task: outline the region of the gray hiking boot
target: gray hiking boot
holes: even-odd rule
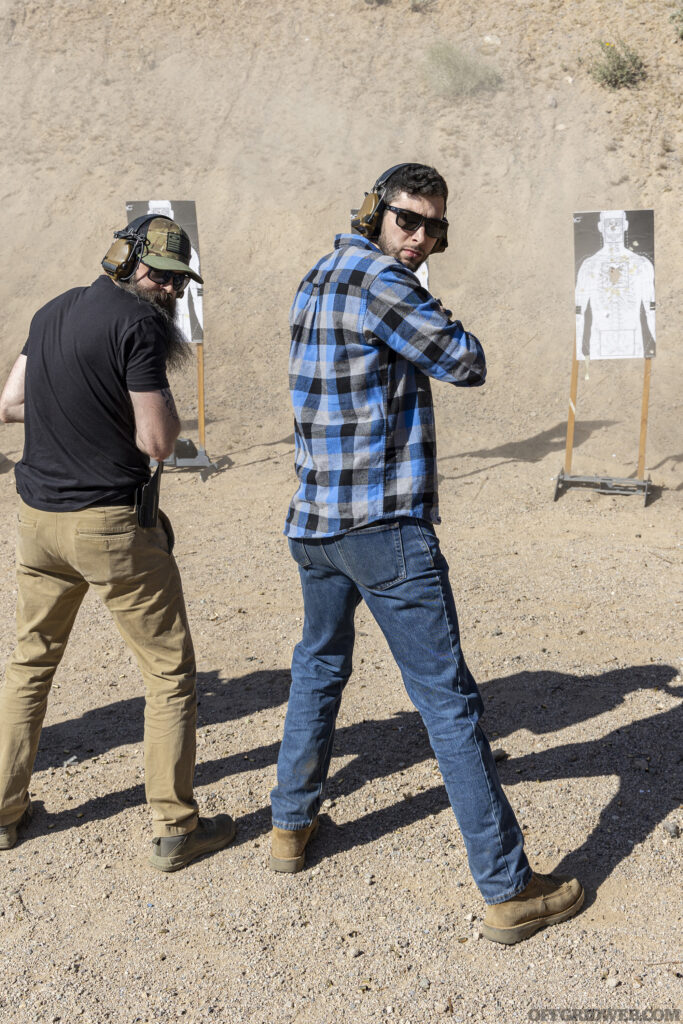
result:
[[[0,850],[7,850],[12,848],[16,844],[18,836],[18,830],[27,826],[31,821],[33,814],[33,808],[29,799],[29,804],[21,817],[15,822],[4,826],[0,826]]]
[[[149,858],[148,863],[157,870],[168,872],[180,870],[197,858],[205,854],[219,850],[228,845],[235,836],[236,826],[230,815],[222,814],[212,818],[199,818],[196,829],[189,833],[177,836],[158,837],[152,840],[153,851]]]

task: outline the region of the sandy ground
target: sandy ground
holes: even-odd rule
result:
[[[681,934],[682,764],[680,296],[679,286],[683,76],[669,2],[454,2],[293,0],[285,8],[260,0],[215,5],[129,0],[98,7],[73,0],[43,6],[9,1],[3,15],[5,189],[6,252],[0,368],[10,369],[35,309],[59,290],[92,280],[128,197],[166,194],[196,199],[206,288],[207,449],[220,470],[204,482],[192,472],[165,473],[163,504],[172,519],[200,667],[197,793],[203,813],[227,810],[239,820],[234,846],[173,876],[159,876],[146,867],[149,826],[142,777],[142,693],[137,671],[104,610],[87,598],[54,686],[32,786],[38,812],[25,838],[0,864],[0,1019],[9,1023],[169,1021],[323,1024],[527,1021],[552,1008],[683,1011]],[[409,157],[435,162],[451,183],[451,246],[432,262],[432,288],[484,342],[489,363],[488,385],[470,393],[437,387],[443,549],[450,561],[466,655],[486,699],[486,730],[506,755],[499,772],[525,831],[532,864],[579,875],[588,893],[581,916],[508,949],[477,938],[483,909],[421,724],[373,620],[360,608],[355,668],[341,711],[323,822],[305,873],[287,878],[267,871],[270,792],[286,705],[291,651],[302,627],[298,579],[280,531],[294,483],[287,383],[287,310],[298,281],[384,166]],[[554,479],[563,462],[573,327],[572,211],[617,208],[655,208],[658,354],[653,366],[646,467],[656,487],[652,501],[573,488],[554,504]],[[638,452],[643,363],[595,364],[580,376],[573,472],[633,476]],[[22,427],[1,430],[0,644],[3,661],[14,646],[14,464],[21,454]],[[425,65],[430,46],[441,38],[500,71],[503,87],[494,95],[455,100],[444,96]],[[620,35],[644,55],[650,76],[638,91],[609,94],[590,81],[582,62],[598,40]],[[197,435],[193,371],[174,382],[188,437]]]

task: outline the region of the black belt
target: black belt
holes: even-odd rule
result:
[[[136,492],[132,491],[128,495],[117,498],[109,499],[105,501],[97,501],[87,506],[87,508],[108,507],[130,506],[133,507],[136,505]]]

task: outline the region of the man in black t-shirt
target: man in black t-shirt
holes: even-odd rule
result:
[[[51,684],[85,593],[91,585],[107,605],[123,638],[136,657],[145,685],[145,791],[152,810],[154,839],[150,863],[161,871],[175,871],[205,853],[225,847],[233,838],[236,826],[228,815],[199,819],[193,792],[196,740],[196,666],[178,569],[172,553],[173,535],[169,519],[160,511],[157,525],[145,527],[135,499],[150,476],[150,457],[160,462],[172,452],[181,426],[166,375],[167,366],[178,365],[188,351],[174,322],[175,303],[190,279],[202,280],[189,266],[190,242],[186,233],[169,218],[150,216],[136,220],[117,235],[102,263],[106,273],[88,287],[73,289],[55,298],[34,315],[28,337],[0,396],[0,419],[25,423],[25,447],[15,475],[19,497],[17,564],[17,647],[9,662],[0,699],[0,850],[11,848],[33,815],[28,790]]]

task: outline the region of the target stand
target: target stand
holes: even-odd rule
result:
[[[554,498],[555,502],[570,487],[575,486],[593,488],[602,494],[624,495],[642,493],[644,498],[644,505],[647,505],[652,488],[651,478],[644,480],[629,478],[621,478],[590,476],[566,475],[564,470],[560,470],[556,479]]]
[[[650,477],[644,479],[645,449],[652,359],[645,357],[644,375],[641,414],[639,453],[636,478],[617,478],[606,476],[585,476],[571,475],[571,470],[578,382],[578,358],[574,350],[572,369],[566,443],[565,464],[557,475],[554,496],[554,502],[567,490],[572,487],[586,487],[596,489],[599,493],[616,495],[643,494],[644,506],[647,506],[649,498],[652,493],[652,482]]]
[[[203,446],[197,447],[190,438],[180,437],[176,440],[174,452],[163,462],[166,467],[182,469],[195,468],[200,469],[200,477],[204,482],[210,474],[218,472],[218,465],[212,462]]]

